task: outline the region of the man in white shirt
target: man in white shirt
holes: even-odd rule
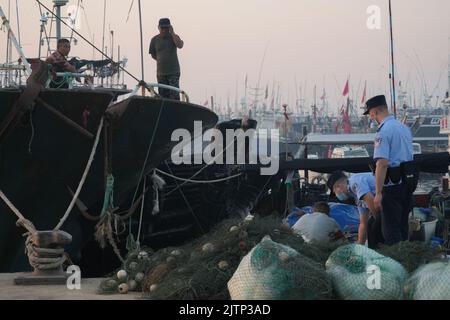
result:
[[[324,202],[319,202],[314,205],[312,214],[306,214],[299,219],[292,227],[295,232],[301,235],[306,243],[313,243],[325,245],[340,239],[345,238],[342,233],[339,226],[335,220],[329,216],[330,208],[328,204]]]

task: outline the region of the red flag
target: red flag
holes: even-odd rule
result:
[[[365,86],[364,88],[363,95],[361,103],[364,104],[366,101],[366,88],[367,82],[365,82]]]
[[[209,105],[209,100],[207,99],[203,105],[206,107]]]
[[[347,80],[344,90],[343,95],[344,97],[348,95],[349,91],[349,80]]]

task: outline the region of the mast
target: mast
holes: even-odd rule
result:
[[[68,2],[70,0],[53,0],[54,4],[54,6],[56,9],[56,15],[57,17],[61,17],[61,7],[65,6]],[[61,39],[61,21],[58,19],[56,19],[56,36],[57,40]]]
[[[394,53],[394,49],[393,30],[392,11],[391,0],[389,0],[389,11],[390,31],[390,36],[391,56],[391,69],[392,73],[391,73],[390,77],[392,81],[392,103],[394,115],[395,118],[397,118],[396,101],[396,96],[395,75],[395,70]]]

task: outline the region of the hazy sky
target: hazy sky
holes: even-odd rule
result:
[[[169,17],[176,31],[185,42],[185,47],[178,52],[182,70],[181,87],[189,93],[192,101],[202,104],[208,96],[214,95],[225,104],[228,96],[234,103],[237,85],[239,98],[244,94],[244,80],[247,73],[249,86],[256,87],[261,72],[260,88],[269,85],[271,95],[273,85],[280,86],[282,101],[294,105],[301,86],[308,106],[312,103],[314,85],[317,84],[317,96],[320,98],[324,85],[332,107],[342,104],[342,92],[346,79],[350,75],[351,95],[360,101],[364,84],[367,80],[368,95],[383,93],[389,94],[389,38],[387,0],[168,0],[160,1],[142,0],[144,28],[145,72],[147,81],[155,82],[156,65],[147,53],[150,38],[157,33],[157,24],[160,17]],[[449,54],[450,20],[448,16],[450,9],[450,0],[393,0],[395,51],[397,79],[401,80],[411,94],[415,92],[417,101],[422,98],[425,86],[430,95],[434,95],[433,105],[437,96],[442,97],[448,85],[447,75]],[[136,0],[127,23],[127,16],[132,0],[107,0],[107,31],[114,30],[116,43],[121,45],[121,54],[129,59],[128,70],[140,78],[138,9]],[[34,0],[18,0],[22,44],[27,56],[37,56],[39,33],[39,7]],[[103,15],[103,0],[83,0],[84,8],[82,15],[80,32],[101,46]],[[369,15],[366,11],[371,4],[381,7],[381,30],[369,30],[367,26]],[[72,54],[84,58],[92,58],[92,49],[81,41],[72,50]],[[6,34],[0,31],[0,57],[3,61],[5,54]],[[17,31],[15,0],[11,0],[12,26]],[[9,0],[0,0],[0,4],[6,12]],[[43,0],[44,5],[52,6],[52,0]],[[70,5],[76,5],[79,0],[70,0]],[[266,57],[261,69],[261,63],[266,49]],[[110,43],[108,31],[106,43]],[[135,83],[129,78],[130,85]]]

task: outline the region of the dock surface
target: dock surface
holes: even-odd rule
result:
[[[19,286],[14,284],[14,279],[25,274],[22,273],[16,273],[12,274],[0,274],[0,300],[142,300],[142,293],[138,292],[133,292],[126,294],[102,295],[98,294],[97,291],[102,278],[84,279],[81,280],[81,290],[70,290],[64,285],[48,285],[26,286]]]

